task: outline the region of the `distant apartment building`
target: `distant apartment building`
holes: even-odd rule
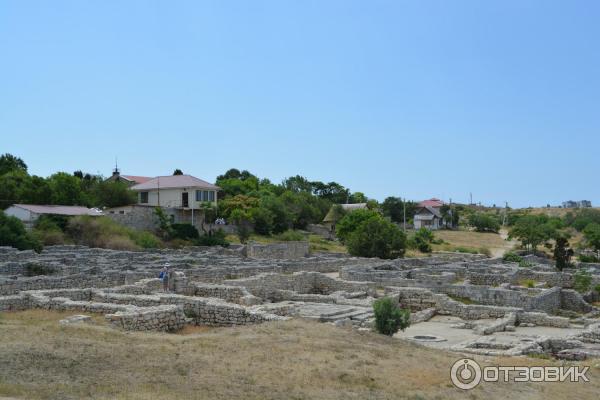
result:
[[[562,203],[562,207],[565,208],[588,208],[592,207],[592,203],[588,200],[584,200],[578,201],[569,200]]]

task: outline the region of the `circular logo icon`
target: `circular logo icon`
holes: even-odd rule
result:
[[[481,368],[478,363],[471,359],[464,358],[457,361],[452,366],[450,374],[452,383],[458,388],[465,390],[473,389],[480,383],[482,376]]]

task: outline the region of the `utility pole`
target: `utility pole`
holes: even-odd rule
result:
[[[472,196],[472,192],[470,192],[470,200],[469,205],[472,205],[473,203]]]
[[[404,199],[403,202],[403,229],[406,234],[406,199]]]

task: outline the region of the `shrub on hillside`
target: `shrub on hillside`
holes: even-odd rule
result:
[[[524,259],[523,258],[520,262],[519,260],[519,267],[524,268],[529,268],[533,266],[534,264],[531,262]]]
[[[130,234],[130,237],[136,245],[140,247],[145,249],[158,248],[162,247],[162,243],[159,238],[150,232],[146,231],[135,231]]]
[[[200,236],[197,241],[198,245],[205,246],[219,246],[228,247],[229,243],[226,239],[226,234],[222,229],[218,229],[218,230],[210,232],[204,235]]]
[[[584,293],[590,290],[591,285],[592,281],[592,277],[590,273],[585,270],[578,270],[574,276],[573,288],[580,293]]]
[[[503,257],[503,261],[506,262],[516,262],[518,263],[522,261],[522,257],[515,253],[516,252],[508,251],[510,252],[505,253]]]
[[[432,250],[431,244],[434,242],[435,238],[433,232],[425,228],[421,228],[415,232],[413,236],[409,240],[409,247],[414,248],[412,249],[417,249],[421,252],[426,253],[430,253]]]
[[[176,223],[171,225],[172,232],[171,237],[173,239],[192,240],[197,240],[199,237],[199,233],[197,229],[193,225],[186,223]]]
[[[35,238],[45,245],[60,245],[66,243],[64,231],[68,223],[68,218],[64,216],[42,215],[36,222],[31,233]]]
[[[149,232],[134,230],[121,225],[107,217],[78,216],[71,219],[67,227],[67,234],[74,243],[91,247],[106,248],[121,250],[139,250],[139,248],[148,248],[161,247],[162,244],[158,238]]]
[[[275,236],[276,239],[282,241],[304,241],[305,239],[305,235],[300,232],[292,230],[289,230]]]
[[[593,255],[581,254],[578,257],[579,261],[585,263],[596,263],[600,262],[600,259]]]
[[[399,330],[404,331],[410,324],[410,311],[402,309],[397,306],[392,298],[385,297],[374,301],[373,306],[375,321],[375,328],[379,333],[390,336],[394,335]]]
[[[1,211],[0,212],[0,246],[9,246],[14,247],[20,250],[34,249],[37,253],[41,251],[43,246],[40,241],[39,241],[25,230],[23,223],[17,217],[8,216]]]
[[[365,257],[376,257],[384,259],[392,259],[402,257],[404,254],[406,246],[406,237],[402,231],[394,224],[378,216],[369,219],[361,223],[349,236],[346,241],[348,251],[351,255]]]

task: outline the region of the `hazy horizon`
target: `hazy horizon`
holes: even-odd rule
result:
[[[389,195],[418,200],[434,197],[467,204],[471,192],[474,202],[519,207],[557,205],[566,200],[591,200],[596,207],[600,202],[600,189],[596,184],[597,169],[592,164],[600,144],[600,104],[599,3],[581,0],[567,3],[550,1],[456,2],[353,1],[159,2],[1,2],[0,7],[0,50],[4,60],[0,65],[0,152],[16,155],[27,163],[30,173],[43,176],[59,171],[81,171],[109,176],[117,158],[122,174],[153,176],[171,174],[175,168],[212,182],[229,168],[245,169],[276,183],[297,173],[311,180],[334,181],[381,201]]]

